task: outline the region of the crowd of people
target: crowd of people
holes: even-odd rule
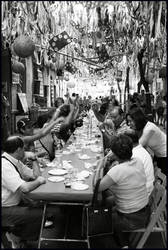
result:
[[[102,134],[104,147],[104,157],[97,162],[97,170],[94,177],[95,181],[99,178],[100,170],[104,172],[99,188],[100,192],[105,191],[106,201],[113,206],[113,212],[114,238],[119,246],[122,247],[129,244],[121,232],[126,229],[134,229],[145,227],[149,219],[150,213],[150,209],[148,205],[150,195],[153,189],[154,175],[154,162],[156,162],[158,167],[166,174],[166,160],[167,156],[166,145],[166,134],[156,125],[160,123],[166,125],[166,118],[164,118],[166,104],[163,97],[162,101],[157,96],[157,121],[154,113],[153,122],[148,120],[145,114],[146,101],[143,91],[139,97],[136,93],[130,98],[129,104],[125,110],[113,94],[108,97],[99,97],[92,101],[92,97],[81,99],[78,94],[73,93],[71,97],[67,96],[65,100],[59,96],[55,101],[55,106],[49,111],[39,116],[37,121],[33,122],[28,118],[22,118],[17,123],[17,133],[8,137],[4,144],[3,152],[1,156],[2,166],[2,225],[15,224],[15,229],[12,234],[22,240],[37,240],[39,235],[41,222],[42,208],[40,204],[33,206],[24,202],[25,195],[39,186],[44,184],[47,181],[41,175],[40,166],[46,167],[45,163],[42,159],[45,157],[52,161],[55,157],[55,153],[59,148],[64,146],[77,127],[83,126],[83,117],[87,116],[90,109],[92,109],[95,116],[99,123],[99,128]],[[37,153],[35,141],[40,141],[42,149]],[[159,111],[161,106],[160,102],[165,108]],[[57,216],[56,210],[52,215]]]

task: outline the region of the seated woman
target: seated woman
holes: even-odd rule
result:
[[[110,188],[112,190],[116,205],[115,209],[112,214],[112,218],[114,229],[114,237],[116,241],[119,245],[121,247],[128,245],[128,240],[123,238],[123,230],[132,230],[144,227],[147,225],[149,218],[150,214],[150,210],[148,206],[148,195],[146,187],[146,177],[144,169],[143,164],[140,159],[132,157],[132,153],[133,145],[132,141],[127,135],[119,134],[121,135],[114,136],[111,145],[111,149],[115,157],[118,162],[118,164],[111,168],[108,172],[102,179],[99,187],[99,191],[104,191]]]
[[[137,131],[139,135],[139,143],[149,151],[149,152],[152,151],[154,155],[154,160],[156,160],[157,164],[158,167],[162,169],[162,172],[166,174],[167,172],[166,161],[167,155],[166,138],[166,134],[156,125],[152,122],[148,121],[145,115],[141,109],[139,108],[134,108],[129,111],[127,115],[127,121],[129,126]]]

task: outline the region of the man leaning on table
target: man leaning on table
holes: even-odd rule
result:
[[[46,182],[44,178],[40,176],[40,172],[37,168],[37,164],[32,164],[34,165],[33,170],[24,165],[22,162],[25,156],[24,143],[22,139],[18,136],[9,136],[4,145],[5,152],[1,155],[2,171],[2,218],[1,216],[2,225],[14,225],[15,227],[14,235],[18,236],[23,240],[37,240],[39,235],[41,223],[42,213],[42,208],[36,207],[31,207],[25,206],[22,200],[22,195],[26,194],[35,189]],[[28,156],[32,159],[33,163],[35,163],[36,159],[33,153]]]

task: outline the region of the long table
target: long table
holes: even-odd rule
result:
[[[65,187],[64,182],[53,183],[47,179],[52,175],[48,175],[48,171],[54,167],[48,167],[44,170],[42,174],[46,179],[46,183],[40,186],[28,194],[29,197],[35,200],[42,200],[44,203],[44,208],[43,213],[41,230],[39,240],[38,247],[39,249],[41,245],[41,241],[46,240],[51,240],[42,237],[44,223],[47,204],[64,205],[83,205],[87,204],[91,201],[93,194],[93,184],[92,186],[94,167],[86,169],[86,163],[90,163],[96,167],[96,162],[99,158],[103,157],[103,146],[101,134],[97,126],[98,124],[97,119],[92,116],[90,125],[90,119],[85,118],[83,126],[79,128],[77,128],[63,149],[61,158],[65,161],[71,161],[71,165],[76,168],[79,172],[83,170],[89,170],[91,174],[85,179],[85,183],[88,184],[89,188],[85,190],[81,191],[74,190],[70,188]],[[80,241],[87,242],[89,248],[90,248],[89,237],[83,240],[71,239],[67,239],[64,235],[64,239],[51,239],[54,241],[63,241],[61,240],[70,241]],[[79,154],[83,155],[86,154],[91,157],[90,159],[84,160],[79,159]],[[95,146],[99,149],[101,146],[101,152],[93,152],[92,150]],[[74,150],[68,154],[64,154],[64,151],[68,151],[70,147]]]
[[[65,146],[63,150],[62,158],[61,160],[71,161],[71,165],[80,171],[85,170],[90,170],[85,167],[85,163],[90,163],[94,165],[98,159],[98,158],[103,157],[103,148],[101,153],[92,152],[91,148],[95,146],[99,147],[103,147],[102,145],[102,137],[96,137],[101,135],[101,134],[96,125],[97,123],[94,124],[92,128],[92,133],[88,136],[88,123],[86,119],[83,126],[83,127],[77,129],[74,134],[69,141]],[[63,182],[54,183],[49,181],[48,179],[51,175],[47,172],[54,167],[47,167],[42,174],[46,179],[46,184],[41,185],[33,191],[29,193],[29,197],[35,200],[52,201],[90,201],[92,197],[93,193],[92,181],[93,177],[93,172],[91,171],[92,174],[87,178],[85,179],[85,183],[89,185],[89,187],[87,190],[81,191],[72,190],[71,188],[66,188]],[[68,152],[68,146],[78,144],[78,147],[78,148],[71,153],[67,155],[64,154],[64,151]],[[79,154],[86,154],[91,157],[87,160],[83,160],[79,159]],[[81,147],[80,151],[77,150]],[[73,139],[75,135],[76,139]],[[72,141],[72,144],[69,143]],[[80,147],[79,145],[81,143]]]

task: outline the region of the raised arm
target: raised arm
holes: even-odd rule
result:
[[[73,119],[74,112],[75,108],[73,104],[69,104],[70,106],[70,111],[67,117],[66,116],[63,124],[66,125],[70,124],[70,123]]]
[[[94,114],[96,117],[98,121],[103,122],[104,122],[105,118],[105,115],[101,114],[98,109],[98,104],[97,103],[93,103],[92,105],[92,109],[94,113]]]
[[[52,117],[52,121],[49,122],[47,126],[39,130],[38,133],[35,134],[30,136],[24,136],[23,139],[25,143],[30,142],[32,142],[41,138],[47,135],[54,126],[58,123],[64,119],[61,117],[58,118],[60,110],[59,112],[59,110],[55,111],[57,112],[54,117],[53,119]]]

